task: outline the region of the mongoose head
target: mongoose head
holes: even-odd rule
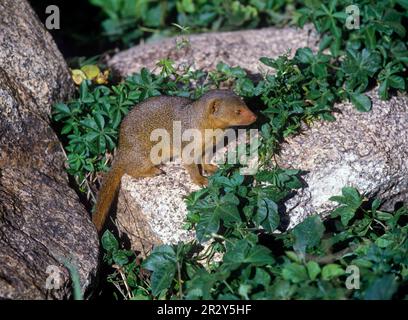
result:
[[[212,90],[205,94],[201,99],[203,99],[206,106],[207,114],[209,122],[211,123],[213,128],[225,128],[235,126],[249,125],[255,122],[257,118],[255,114],[250,110],[242,99],[231,91],[227,90]]]

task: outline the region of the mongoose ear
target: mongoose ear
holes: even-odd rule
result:
[[[220,102],[219,99],[213,99],[209,101],[208,105],[208,109],[211,114],[216,114],[218,111],[220,106]]]

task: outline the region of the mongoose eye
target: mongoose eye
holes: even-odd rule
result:
[[[241,113],[241,110],[239,109],[234,112],[238,115],[242,114]]]

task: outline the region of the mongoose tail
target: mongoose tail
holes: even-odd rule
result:
[[[98,195],[95,212],[93,215],[92,220],[96,227],[98,232],[102,232],[101,231],[104,225],[106,219],[109,213],[111,206],[118,191],[120,184],[121,178],[124,173],[123,168],[119,165],[114,163],[112,167],[104,179],[104,181]]]

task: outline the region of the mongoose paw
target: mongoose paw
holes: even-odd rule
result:
[[[157,169],[156,174],[157,175],[162,175],[166,174],[165,171],[159,168],[155,168]]]
[[[193,182],[198,185],[201,186],[207,186],[208,184],[208,178],[207,178],[203,176],[201,176],[193,178]]]
[[[208,173],[212,174],[216,172],[218,168],[218,166],[211,164],[205,164],[204,166],[203,164],[203,169]]]

